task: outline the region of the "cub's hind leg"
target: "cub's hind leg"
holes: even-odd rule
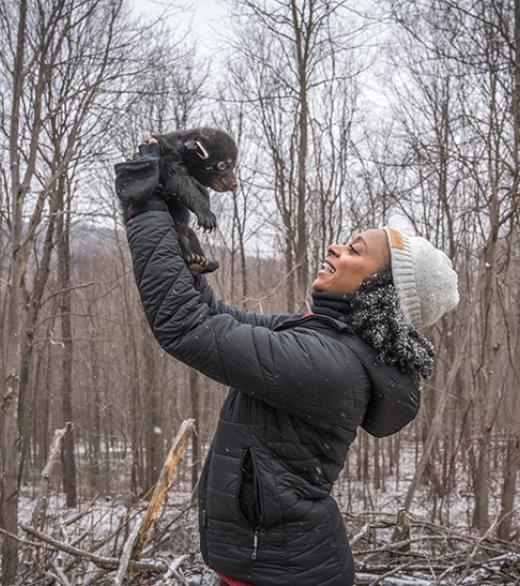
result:
[[[196,234],[189,226],[187,229],[187,236],[194,260],[197,257],[202,260],[194,262],[198,265],[199,270],[194,271],[188,261],[188,263],[192,272],[205,273],[213,272],[219,268],[219,263],[215,260],[207,258],[204,252]]]

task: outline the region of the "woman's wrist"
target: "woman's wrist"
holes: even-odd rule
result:
[[[139,203],[129,205],[127,209],[126,218],[127,224],[137,216],[145,212],[150,211],[163,211],[168,212],[168,207],[165,201],[156,195],[151,195],[150,197],[143,201]]]

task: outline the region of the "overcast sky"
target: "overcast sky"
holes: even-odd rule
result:
[[[137,15],[152,19],[164,16],[173,30],[180,26],[183,30],[190,27],[197,38],[200,52],[205,55],[212,67],[218,67],[218,48],[224,42],[229,23],[228,19],[229,11],[224,0],[129,0]],[[374,76],[364,77],[363,99],[370,102],[374,112],[382,108],[384,111],[387,107],[387,102]],[[413,230],[406,219],[398,213],[391,216],[391,224],[409,234],[414,234]],[[180,5],[188,10],[179,10]]]
[[[173,2],[166,0],[129,0],[137,14],[152,18],[166,15],[173,30],[180,24],[182,28],[191,25],[197,37],[201,51],[207,55],[213,54],[222,38],[218,30],[225,30],[228,12],[225,2],[221,0],[189,0]],[[174,8],[183,5],[189,10],[181,14]],[[179,18],[183,19],[180,23]]]

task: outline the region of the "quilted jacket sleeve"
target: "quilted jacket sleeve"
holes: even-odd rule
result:
[[[325,415],[321,393],[337,392],[338,382],[328,372],[341,372],[341,381],[348,380],[345,364],[338,358],[337,364],[331,363],[323,344],[316,336],[294,329],[277,332],[265,327],[242,323],[229,313],[220,313],[209,306],[194,286],[194,280],[182,257],[172,220],[167,212],[149,211],[134,218],[127,226],[127,234],[134,265],[134,271],[143,306],[154,334],[163,349],[178,359],[217,381],[234,387],[293,415],[311,417],[322,420],[333,415]]]
[[[254,312],[226,305],[223,301],[216,298],[213,290],[204,275],[200,275],[195,278],[195,287],[201,295],[202,301],[207,304],[213,313],[224,314],[228,314],[232,316],[241,323],[264,327],[272,329],[291,315],[289,314],[272,314],[268,315]]]

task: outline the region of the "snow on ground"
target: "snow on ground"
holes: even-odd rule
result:
[[[83,498],[76,509],[66,509],[64,493],[59,492],[59,478],[55,483],[54,490],[49,499],[46,532],[58,539],[70,543],[79,541],[79,547],[92,552],[108,535],[120,532],[102,549],[103,555],[118,556],[130,528],[141,519],[148,500],[133,501],[123,487],[128,486],[128,460],[125,465],[120,453],[113,453],[118,465],[114,468],[113,461],[107,469],[115,470],[110,485],[119,487],[119,494],[92,496],[86,486],[82,487]],[[392,542],[393,526],[398,509],[402,506],[407,489],[415,468],[415,453],[412,446],[401,447],[399,482],[394,473],[384,478],[384,488],[376,490],[371,479],[367,481],[356,480],[355,452],[350,455],[349,474],[344,471],[340,476],[333,491],[345,519],[348,533],[351,540],[368,522],[375,526],[353,547],[361,569],[358,578],[361,584],[368,584],[380,579],[380,573],[373,575],[363,565],[363,552]],[[188,453],[162,508],[154,535],[141,557],[153,559],[163,559],[169,564],[183,554],[187,556],[181,567],[188,584],[203,586],[214,584],[214,575],[203,565],[199,551],[197,520],[197,511],[191,503],[190,468],[185,464],[191,460]],[[430,486],[423,484],[418,487],[411,510],[414,521],[449,527],[460,535],[475,536],[470,526],[473,496],[469,490],[466,471],[459,467],[456,486],[452,493],[442,500],[436,499]],[[422,571],[408,572],[404,571],[379,582],[379,586],[422,586],[428,584],[456,585],[486,584],[488,571],[478,568],[469,576],[456,578],[452,576],[438,583]],[[30,524],[35,501],[36,488],[31,485],[22,488],[19,511],[20,523]],[[490,479],[490,507],[492,521],[499,510],[501,487],[497,478]],[[413,552],[429,560],[443,549],[426,543],[418,543],[413,545]],[[520,526],[520,501],[513,521],[516,527]],[[448,543],[448,555],[457,555],[457,547]],[[500,563],[517,563],[517,556],[508,561],[506,553]],[[96,571],[93,566],[82,578],[88,580],[87,574]],[[148,584],[163,584],[159,579]],[[374,471],[368,470],[371,478]],[[84,453],[79,451],[81,460]]]

